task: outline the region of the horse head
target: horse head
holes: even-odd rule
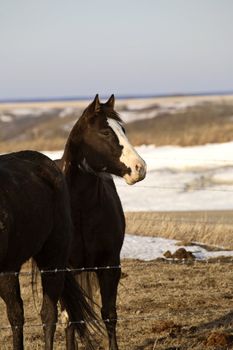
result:
[[[115,99],[113,94],[106,103],[100,103],[98,95],[96,95],[95,99],[84,111],[82,115],[71,131],[69,144],[73,154],[71,159],[79,158],[79,165],[89,171],[110,173],[124,178],[127,183],[131,185],[143,179],[146,174],[146,164],[136,151],[127,138],[123,125],[122,120],[114,109]]]

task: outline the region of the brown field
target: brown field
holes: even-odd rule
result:
[[[123,274],[119,289],[118,306],[118,315],[120,319],[118,326],[118,334],[120,350],[174,350],[233,349],[233,259],[219,258],[208,263],[194,261],[180,262],[172,262],[161,259],[156,261],[144,262],[137,260],[122,260],[122,268]],[[197,240],[209,244],[216,244],[233,249],[231,225],[223,222],[230,222],[233,212],[227,212],[153,213],[126,213],[127,221],[127,232],[138,234],[157,235],[165,237],[181,239],[182,243],[193,240]],[[22,293],[25,304],[25,317],[26,321],[25,334],[25,349],[43,349],[43,343],[42,330],[40,326],[33,327],[33,324],[40,325],[40,319],[34,307],[31,290],[30,276],[21,276]],[[55,350],[65,349],[64,331],[63,326],[59,325],[56,334]],[[11,349],[11,334],[9,329],[1,330],[1,349]],[[8,325],[4,308],[4,303],[0,299],[0,319],[1,327]],[[181,220],[198,221],[198,224],[180,225]],[[200,223],[202,221],[211,222],[210,226],[206,224],[204,230]],[[99,350],[107,349],[105,340],[103,344],[98,346]],[[30,269],[27,263],[23,269]],[[212,225],[212,221],[216,221],[216,225]]]
[[[120,320],[118,324],[118,337],[121,350],[185,350],[194,349],[198,350],[209,349],[232,349],[233,326],[233,281],[232,277],[233,261],[220,261],[207,264],[199,262],[185,263],[168,263],[164,261],[155,261],[148,263],[134,260],[122,261],[123,277],[119,288],[118,307],[118,313]],[[30,281],[29,277],[21,276],[22,293],[25,304],[25,316],[26,320],[25,335],[25,350],[32,350],[43,349],[42,327],[32,325],[40,325],[40,319],[35,310],[32,299]],[[59,350],[65,349],[64,328],[59,326],[56,333],[55,348]],[[1,349],[6,350],[11,349],[11,335],[9,330],[1,330]],[[0,301],[0,314],[1,328],[7,325],[3,302]],[[100,345],[97,349],[107,349],[106,345]]]
[[[166,113],[147,120],[140,120],[132,122],[126,125],[126,128],[129,138],[134,145],[149,144],[155,144],[156,146],[171,145],[188,146],[201,145],[209,143],[218,143],[231,141],[233,138],[233,104],[223,103],[214,103],[206,102],[206,104],[189,107],[184,111],[178,111],[174,114]]]
[[[127,103],[131,103],[134,108],[130,112],[137,116],[149,113],[156,116],[149,119],[137,120],[126,124],[126,129],[130,140],[134,145],[149,144],[154,144],[158,146],[165,145],[179,145],[183,146],[198,145],[210,143],[233,141],[233,96],[189,96],[185,97],[179,96],[178,97],[125,100],[118,100],[116,109],[120,114],[129,113]],[[4,123],[0,121],[0,152],[7,152],[16,151],[24,149],[47,150],[56,150],[64,148],[67,137],[72,126],[78,118],[89,101],[77,101],[59,102],[55,102],[12,104],[0,104],[0,116],[6,114],[12,117],[12,111],[22,109],[33,108],[31,109],[46,108],[42,117],[35,117],[15,118],[12,123]],[[188,106],[181,110],[174,110],[169,112],[169,105],[172,103],[183,104]],[[64,118],[60,118],[59,113],[65,108],[75,108],[72,112]],[[157,115],[158,111],[164,110],[163,114]],[[51,108],[50,113],[48,108]]]

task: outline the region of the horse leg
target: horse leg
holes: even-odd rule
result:
[[[12,329],[13,337],[13,350],[23,350],[24,347],[23,342],[23,333],[24,317],[23,302],[21,298],[20,292],[20,288],[18,275],[4,275],[0,277],[0,295],[6,304],[7,310],[8,319],[10,323]]]
[[[41,311],[41,317],[43,325],[45,341],[45,350],[52,350],[53,348],[54,332],[55,334],[57,319],[57,304],[63,288],[64,282],[64,272],[57,272],[55,273],[42,273],[41,277],[43,292],[43,299]]]
[[[77,346],[75,340],[75,329],[73,325],[71,324],[72,325],[68,325],[65,330],[66,338],[66,349],[69,350],[76,350],[77,348]]]
[[[61,309],[61,315],[62,323],[66,325],[65,327],[66,345],[66,350],[75,350],[77,349],[75,339],[75,328],[73,324],[69,324],[69,317],[67,312],[62,302],[63,301],[60,301]]]
[[[113,269],[111,270],[100,270],[97,272],[100,288],[101,297],[102,301],[102,305],[101,314],[107,330],[109,342],[109,350],[118,350],[116,335],[117,314],[116,309],[117,288],[120,279],[121,271],[120,269]]]

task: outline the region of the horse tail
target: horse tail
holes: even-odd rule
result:
[[[38,285],[37,285],[39,270],[36,263],[34,259],[32,257],[31,262],[31,272],[32,270],[31,279],[31,283],[33,299],[34,306],[39,316],[40,313],[37,302],[38,302],[39,298]]]
[[[61,298],[61,302],[67,313],[69,317],[69,321],[74,327],[82,340],[86,345],[88,349],[92,350],[96,349],[96,345],[92,333],[102,333],[102,328],[100,325],[100,320],[89,303],[87,302],[86,297],[84,292],[78,284],[75,279],[71,272],[66,272],[63,292]]]
[[[81,287],[87,295],[88,299],[87,299],[92,308],[94,305],[99,304],[97,293],[99,290],[99,284],[96,272],[88,271],[83,271],[75,277],[76,280]]]

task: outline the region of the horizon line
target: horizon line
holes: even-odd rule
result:
[[[174,93],[144,94],[125,94],[119,95],[115,94],[116,98],[122,100],[126,99],[155,98],[177,97],[198,96],[211,96],[218,95],[222,96],[227,95],[233,95],[233,90],[227,90],[219,91],[215,91],[208,91],[192,92],[184,93],[180,92]],[[15,103],[36,102],[42,102],[65,101],[76,101],[87,100],[92,99],[94,95],[73,96],[71,95],[69,96],[60,96],[38,97],[28,97],[10,98],[0,99],[0,103]],[[104,94],[102,98],[109,98]]]

